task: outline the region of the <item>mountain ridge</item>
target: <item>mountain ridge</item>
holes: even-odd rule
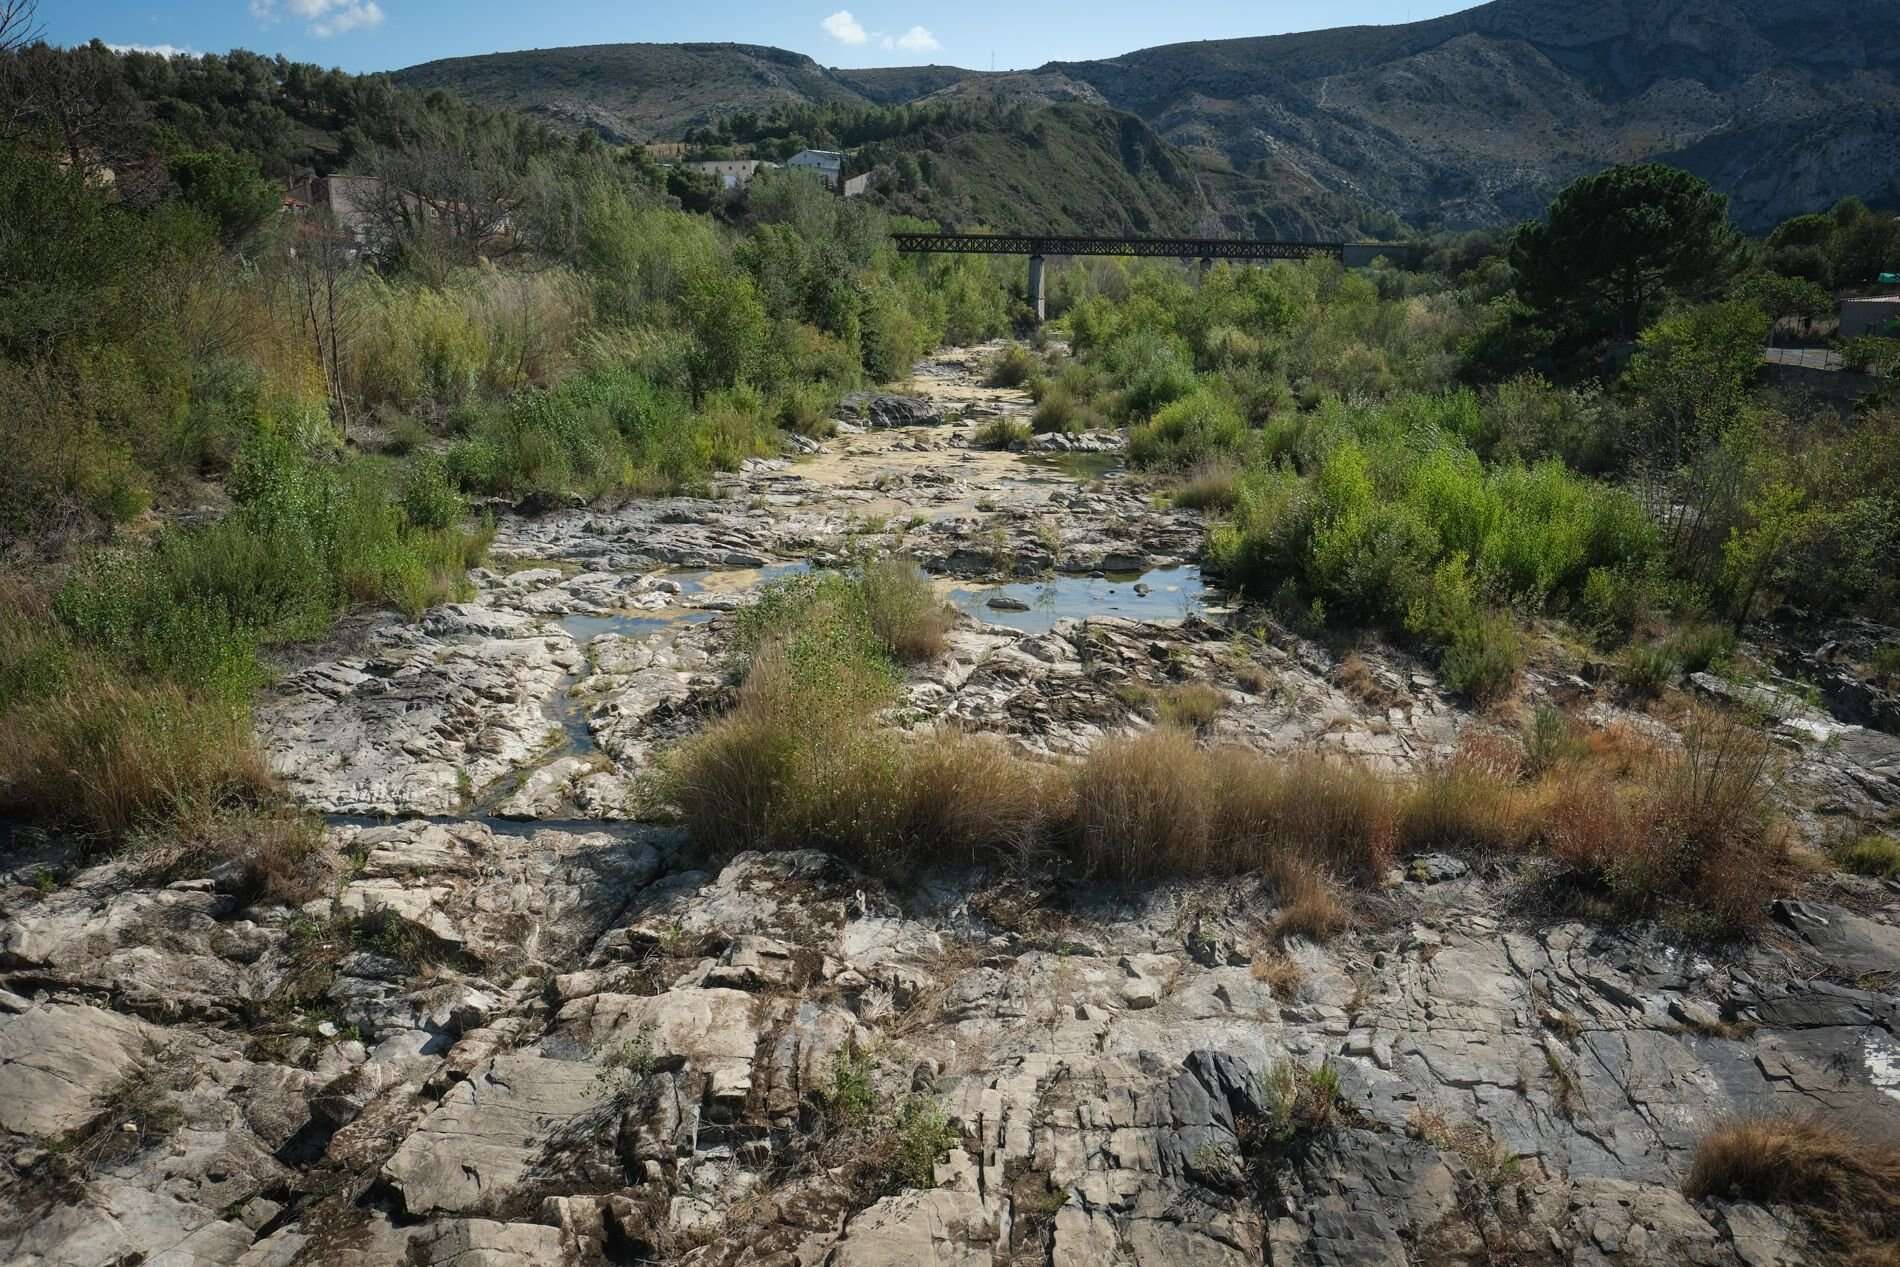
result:
[[[1869,5],[1851,12],[1818,0],[1610,0],[1586,8],[1553,0],[1497,0],[1421,22],[1162,45],[1096,61],[1051,61],[1031,71],[995,73],[946,66],[827,69],[803,54],[744,44],[602,45],[438,61],[394,73],[399,82],[453,87],[485,104],[526,109],[566,128],[594,127],[616,141],[676,135],[734,112],[788,104],[887,106],[998,96],[1032,105],[1066,102],[1132,114],[1170,144],[1205,163],[1269,183],[1284,179],[1425,228],[1497,227],[1537,213],[1568,180],[1616,162],[1656,159],[1685,165],[1733,195],[1737,220],[1755,229],[1850,194],[1877,199],[1899,195],[1900,137],[1891,124],[1900,106],[1900,4]],[[1264,208],[1227,207],[1230,223]]]

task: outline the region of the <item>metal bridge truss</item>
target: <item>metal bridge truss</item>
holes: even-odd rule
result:
[[[1121,256],[1212,260],[1280,260],[1322,257],[1345,258],[1345,243],[1259,240],[1010,235],[1006,234],[895,234],[894,240],[900,253],[1004,254],[1036,257],[1059,256]]]

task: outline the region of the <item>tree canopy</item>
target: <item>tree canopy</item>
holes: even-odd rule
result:
[[[1579,336],[1634,339],[1670,296],[1698,297],[1737,265],[1744,240],[1728,221],[1728,200],[1696,176],[1661,164],[1623,165],[1576,181],[1557,196],[1545,220],[1525,224],[1514,238],[1510,256],[1519,276],[1519,295],[1545,319]]]

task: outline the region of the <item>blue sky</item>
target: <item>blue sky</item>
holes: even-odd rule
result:
[[[1476,0],[1342,0],[1322,5],[1264,0],[1095,0],[1085,6],[1003,0],[819,0],[811,5],[794,0],[555,0],[524,6],[516,0],[42,0],[39,12],[50,41],[67,45],[97,37],[111,43],[204,52],[243,47],[357,71],[391,69],[441,57],[527,48],[628,41],[730,41],[776,45],[807,53],[826,65],[855,67],[940,62],[981,69],[1031,68],[1047,61],[1099,58],[1157,44],[1425,18],[1467,7]]]

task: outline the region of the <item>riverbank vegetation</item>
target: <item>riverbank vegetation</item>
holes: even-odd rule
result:
[[[724,220],[683,211],[652,163],[434,94],[384,93],[348,76],[282,75],[263,59],[166,59],[39,47],[8,53],[0,87],[17,127],[0,157],[0,426],[12,460],[0,476],[0,546],[22,598],[0,614],[0,783],[8,806],[109,840],[204,809],[265,803],[269,781],[251,742],[247,703],[282,644],[321,637],[344,610],[363,605],[411,616],[466,592],[465,571],[483,557],[495,501],[551,492],[594,497],[698,492],[746,458],[778,453],[782,426],[822,431],[845,391],[899,377],[939,342],[980,340],[1008,328],[1010,294],[988,261],[899,259],[884,215],[792,174],[762,178]],[[305,184],[289,199],[276,179],[308,159],[272,127],[253,135],[232,112],[245,101],[290,128],[321,118],[341,135],[358,182],[342,220]],[[60,93],[91,93],[83,135],[61,132]]]
[[[1515,239],[1439,250],[1422,269],[1347,272],[1328,262],[1213,271],[1199,283],[1175,267],[1092,263],[1072,271],[1056,297],[1072,350],[1031,377],[1030,388],[1056,421],[1093,413],[1127,425],[1131,463],[1174,488],[1176,503],[1210,513],[1205,562],[1230,585],[1292,618],[1345,630],[1373,627],[1435,647],[1448,681],[1483,704],[1509,693],[1523,658],[1521,630],[1530,619],[1562,619],[1605,650],[1652,662],[1686,630],[1742,626],[1770,612],[1807,620],[1853,614],[1892,620],[1900,598],[1900,408],[1877,390],[1851,415],[1767,387],[1761,352],[1788,288],[1811,283],[1785,269],[1853,272],[1871,228],[1858,204],[1754,245],[1728,227],[1723,200],[1693,178],[1664,168],[1625,168],[1580,183]],[[1641,204],[1680,229],[1662,242],[1620,243],[1610,222],[1625,204]]]

